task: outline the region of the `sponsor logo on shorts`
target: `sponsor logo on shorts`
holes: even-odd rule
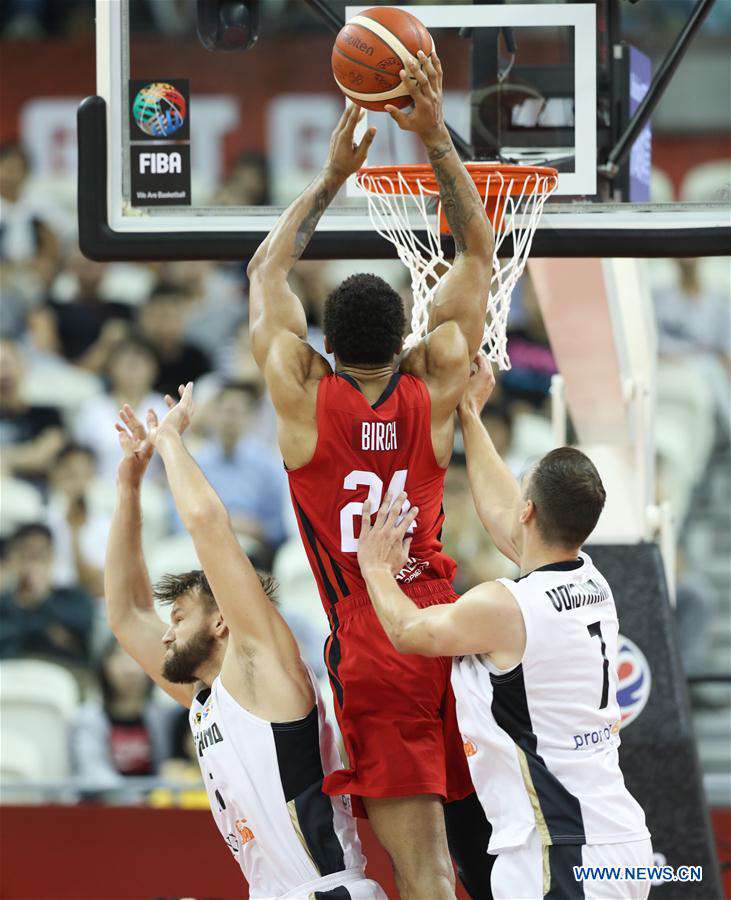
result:
[[[246,818],[242,818],[235,821],[235,827],[240,837],[242,846],[255,838],[253,831],[247,826],[245,824],[247,820]]]
[[[468,758],[476,754],[477,752],[477,748],[475,744],[471,739],[463,737],[463,744],[465,755]]]

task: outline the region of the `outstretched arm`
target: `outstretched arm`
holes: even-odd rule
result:
[[[118,470],[117,485],[117,501],[108,539],[104,575],[104,590],[109,626],[119,642],[153,680],[177,701],[187,707],[192,703],[193,687],[169,682],[161,675],[165,652],[162,639],[167,627],[155,611],[151,584],[143,555],[141,538],[142,518],[140,496],[142,479],[152,453],[152,447],[144,442],[144,429],[140,432],[130,407],[125,406],[122,412],[122,419],[130,430],[117,426],[124,455]]]
[[[458,408],[464,443],[469,481],[474,503],[480,519],[498,549],[511,560],[520,565],[521,546],[514,528],[516,515],[521,495],[520,487],[517,480],[498,453],[481,419],[481,413],[494,388],[495,381],[491,366],[485,354],[481,352],[475,359],[475,369],[471,375],[469,383]]]
[[[484,327],[487,297],[492,273],[493,233],[477,188],[458,155],[444,123],[442,103],[442,66],[435,52],[429,58],[420,50],[417,61],[409,61],[400,76],[415,102],[412,111],[404,112],[390,106],[385,107],[401,128],[416,132],[424,144],[439,187],[441,203],[455,243],[455,262],[448,274],[442,279],[430,309],[429,332],[433,332],[446,323],[455,323],[463,339],[465,359],[469,362],[481,345]]]
[[[358,547],[358,561],[372,602],[383,627],[396,650],[401,653],[431,656],[452,656],[512,649],[521,636],[514,601],[502,585],[495,583],[479,585],[454,603],[419,609],[400,588],[395,576],[407,557],[409,539],[404,540],[409,525],[418,510],[412,509],[399,524],[399,513],[404,494],[389,507],[391,499],[387,498],[380,510],[374,524],[370,525],[370,511],[368,503],[364,504],[362,526]]]
[[[169,398],[170,411],[158,427],[153,412],[148,417],[148,439],[162,458],[171,492],[179,514],[194,543],[200,561],[222,614],[237,647],[264,644],[274,646],[272,631],[277,611],[263,589],[256,571],[239,544],[224,505],[183,443],[181,433],[191,416],[193,405],[193,386],[190,382],[182,391],[180,401],[176,404]]]
[[[282,215],[249,264],[247,271],[250,281],[249,316],[253,354],[261,369],[265,367],[270,350],[281,336],[303,340],[306,336],[306,318],[301,302],[287,284],[287,276],[306,248],[321,217],[346,179],[362,165],[375,135],[375,129],[370,127],[358,146],[353,143],[354,131],[363,111],[358,107],[350,104],[342,115],[331,137],[328,159],[322,171],[313,182]]]

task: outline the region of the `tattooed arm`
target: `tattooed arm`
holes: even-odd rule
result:
[[[439,187],[441,204],[454,239],[455,249],[455,264],[442,280],[430,310],[429,331],[433,331],[442,323],[455,322],[467,342],[469,361],[473,358],[480,346],[484,324],[487,298],[492,268],[493,233],[481,199],[473,181],[459,157],[444,123],[442,105],[442,66],[435,51],[428,58],[420,50],[417,61],[410,61],[401,73],[401,79],[414,100],[411,112],[402,112],[390,106],[385,107],[401,128],[416,132],[424,144]]]
[[[252,348],[257,363],[264,371],[270,350],[278,337],[284,333],[302,340],[306,337],[306,318],[301,302],[287,284],[287,276],[305,250],[321,217],[347,178],[363,164],[376,130],[371,127],[357,147],[353,142],[354,130],[362,112],[359,107],[349,105],[332,134],[327,163],[316,179],[282,215],[250,262],[247,271],[250,281],[249,314]]]
[[[417,61],[408,63],[400,77],[415,102],[410,112],[403,112],[389,106],[385,107],[401,128],[416,132],[424,144],[439,186],[441,203],[454,239],[455,259],[452,268],[442,279],[430,309],[427,337],[403,360],[402,369],[420,377],[426,382],[432,401],[432,436],[437,457],[444,465],[451,451],[453,432],[453,414],[468,380],[471,362],[481,345],[485,320],[487,298],[492,274],[493,232],[478,191],[456,151],[444,123],[442,108],[442,66],[434,51],[429,58],[420,52]]]

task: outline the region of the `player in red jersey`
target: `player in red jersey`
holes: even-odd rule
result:
[[[481,344],[492,268],[493,237],[480,196],[456,152],[443,122],[441,64],[434,53],[431,61],[421,54],[419,63],[401,75],[415,102],[410,113],[388,109],[397,124],[421,137],[433,167],[456,248],[455,265],[443,279],[431,308],[428,337],[399,360],[406,321],[401,297],[376,275],[352,275],[327,300],[324,326],[327,350],[336,356],[336,372],[306,341],[306,320],[301,303],[287,285],[287,275],[308,244],[319,219],[346,179],[362,165],[376,130],[371,127],[357,147],[352,140],[360,109],[348,107],[332,135],[327,165],[313,183],[285,212],[249,264],[251,337],[254,356],[264,374],[277,412],[279,439],[302,537],[332,629],[324,653],[350,767],[329,776],[324,787],[330,794],[351,793],[356,814],[364,807],[377,835],[391,856],[402,898],[453,898],[455,889],[448,844],[471,896],[489,898],[488,828],[473,795],[449,682],[451,660],[397,655],[371,606],[357,563],[357,528],[366,497],[376,511],[383,497],[406,491],[409,503],[419,507],[408,564],[399,577],[405,591],[421,606],[453,602],[454,563],[441,549],[443,483],[453,444],[454,412],[469,378],[470,363]]]

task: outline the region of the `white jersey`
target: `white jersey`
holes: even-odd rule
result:
[[[510,670],[499,670],[484,656],[470,656],[454,659],[452,678],[458,719],[475,788],[493,830],[489,848],[492,853],[523,846],[536,828],[543,844],[605,844],[643,840],[649,837],[643,811],[627,789],[618,762],[620,710],[616,699],[618,619],[611,590],[588,556],[582,553],[578,560],[546,566],[516,580],[499,579],[517,600],[525,622],[526,644],[522,662]]]
[[[348,796],[329,797],[321,791],[323,776],[343,766],[314,678],[310,672],[317,704],[306,718],[288,723],[271,723],[251,714],[232,697],[217,676],[211,687],[198,693],[191,706],[189,720],[213,816],[222,835],[241,868],[252,898],[306,898],[315,893],[348,885],[349,895],[360,900],[386,898],[377,884],[366,880],[363,873],[365,865]]]

